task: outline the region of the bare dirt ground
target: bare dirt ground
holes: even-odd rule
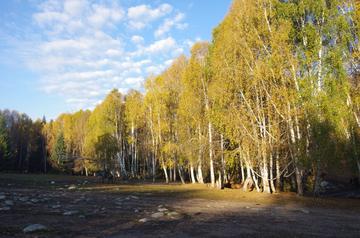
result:
[[[192,185],[137,183],[102,184],[95,178],[64,176],[56,176],[0,174],[0,237],[360,237],[360,199],[320,198],[300,198],[293,194],[283,194],[267,195],[254,192],[246,193],[239,190],[213,190],[204,185]],[[30,233],[24,233],[23,229],[32,224],[43,224],[47,230]]]

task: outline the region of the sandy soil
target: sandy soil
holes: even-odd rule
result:
[[[254,192],[246,193],[239,190],[215,190],[199,185],[173,185],[142,183],[132,183],[102,184],[95,178],[56,176],[44,176],[0,174],[0,237],[360,237],[360,200],[335,198],[329,199],[300,198],[292,194],[285,194],[267,195]],[[48,230],[24,234],[23,229],[30,224],[43,224]]]

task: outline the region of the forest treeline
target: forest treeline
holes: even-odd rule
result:
[[[103,170],[109,171],[123,178],[146,178],[153,179],[163,175],[167,182],[180,178],[181,182],[203,183],[208,182],[214,187],[230,181],[241,182],[245,191],[250,188],[267,193],[293,188],[301,196],[306,190],[318,195],[321,191],[320,184],[324,175],[334,171],[350,170],[351,176],[360,178],[360,42],[360,3],[354,0],[234,0],[228,14],[220,25],[214,29],[212,42],[196,42],[189,57],[183,55],[174,60],[171,66],[159,75],[147,77],[144,93],[132,90],[125,95],[114,89],[93,111],[80,111],[73,114],[63,114],[54,121],[32,121],[24,115],[6,111],[0,112],[0,162],[3,170],[6,166],[22,170],[46,170],[46,160],[52,169],[88,174]]]

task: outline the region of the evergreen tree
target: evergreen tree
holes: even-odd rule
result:
[[[61,132],[57,135],[55,143],[52,149],[50,160],[51,160],[53,166],[57,169],[63,170],[64,168],[63,166],[67,159],[67,153],[65,141],[64,136],[62,132]]]

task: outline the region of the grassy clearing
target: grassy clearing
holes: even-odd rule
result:
[[[4,187],[19,188],[55,189],[64,188],[72,184],[76,184],[76,190],[98,193],[121,195],[133,194],[142,195],[149,195],[157,197],[171,197],[185,199],[194,199],[219,200],[224,201],[258,203],[262,205],[278,205],[285,206],[290,204],[294,205],[313,207],[322,207],[346,209],[360,209],[360,200],[352,199],[328,198],[300,197],[293,193],[288,193],[268,194],[253,192],[244,192],[241,190],[228,189],[220,190],[210,188],[206,185],[194,184],[187,184],[183,185],[179,184],[151,183],[147,182],[141,183],[137,181],[133,183],[124,181],[113,184],[102,184],[98,178],[94,177],[75,176],[47,174],[48,175],[38,174],[0,174],[0,186]]]

